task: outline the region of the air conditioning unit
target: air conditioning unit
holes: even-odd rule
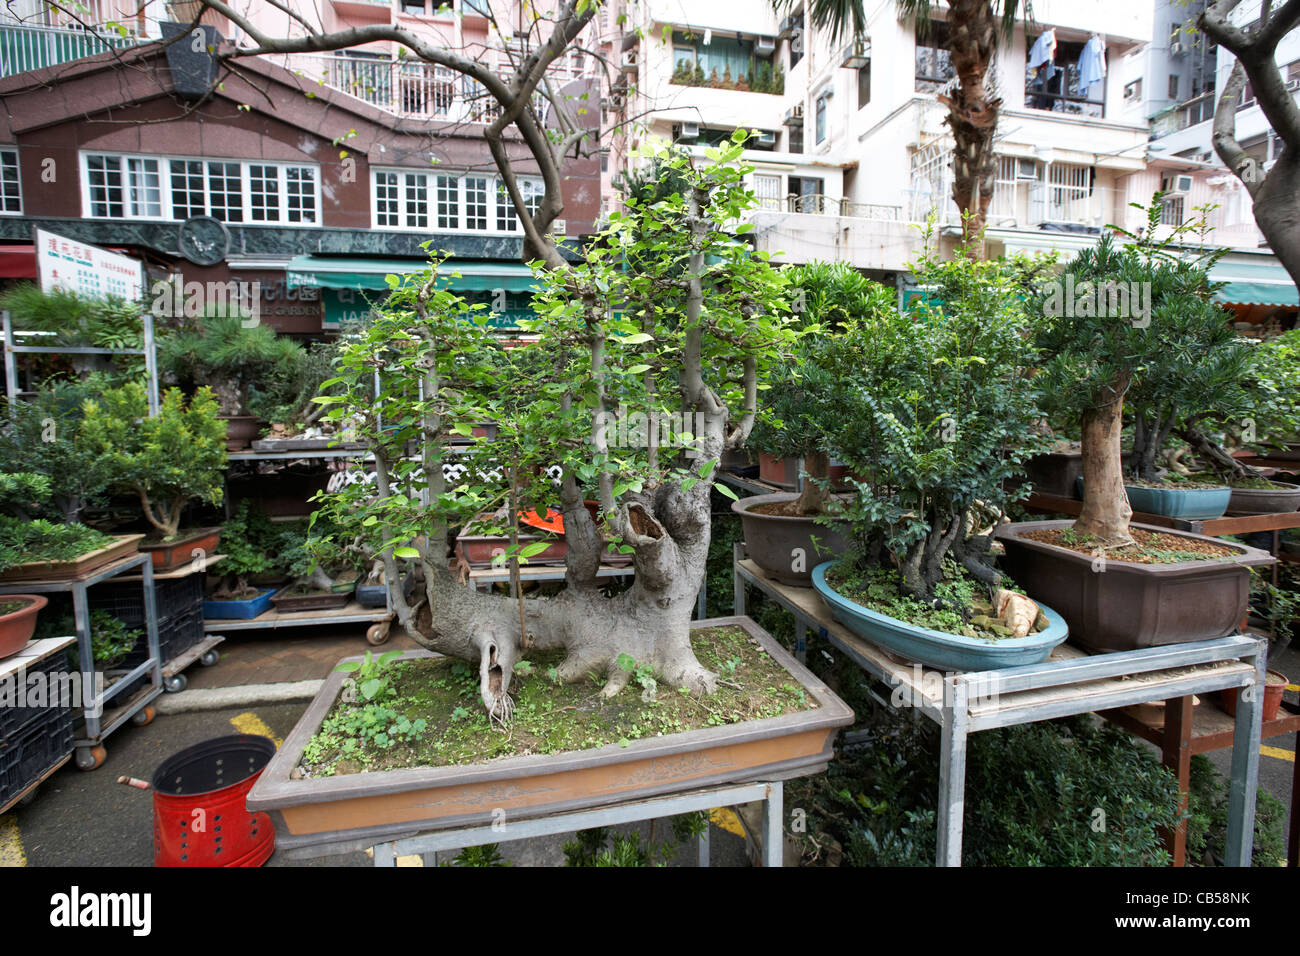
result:
[[[1300,90],[1300,75],[1287,80],[1286,85],[1286,90],[1293,91]]]
[[[685,122],[681,124],[680,139],[697,139],[700,134],[700,127],[698,123],[690,122]]]
[[[760,57],[769,57],[775,52],[776,46],[776,38],[765,36],[760,36],[755,39],[754,54]]]
[[[844,68],[861,69],[868,64],[871,51],[871,46],[869,38],[859,37],[843,49],[840,59],[840,66]]]
[[[788,38],[792,37],[798,25],[798,18],[793,14],[782,19],[779,26],[779,36],[782,38]]]
[[[774,147],[776,142],[776,134],[772,131],[760,131],[755,140],[756,146],[767,148]]]
[[[638,51],[634,50],[626,51],[621,54],[620,68],[621,72],[633,74],[637,73],[639,68],[639,58]]]
[[[1016,177],[1017,181],[1037,181],[1039,178],[1039,174],[1037,162],[1033,159],[1017,158]]]
[[[1175,175],[1177,176],[1166,177],[1163,182],[1163,190],[1173,194],[1186,194],[1191,191],[1193,182],[1193,177],[1189,175]]]
[[[1173,56],[1182,56],[1185,52],[1185,44],[1181,41],[1172,41],[1170,47],[1170,54]]]
[[[799,102],[786,111],[783,124],[789,127],[802,127],[804,123],[804,104]]]

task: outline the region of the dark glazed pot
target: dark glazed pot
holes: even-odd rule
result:
[[[1249,567],[1273,564],[1277,560],[1266,552],[1219,539],[1134,523],[1133,528],[1218,544],[1239,552],[1238,556],[1164,564],[1141,564],[1112,560],[1104,561],[1084,553],[1022,537],[1025,532],[1070,527],[1072,520],[1005,523],[995,533],[1006,549],[1000,566],[1032,598],[1053,607],[1068,622],[1071,640],[1096,651],[1116,651],[1223,637],[1237,631],[1248,610]]]
[[[795,501],[800,495],[793,493],[778,493],[748,497],[732,503],[732,511],[740,515],[748,554],[763,570],[783,583],[806,587],[812,587],[812,569],[825,561],[838,557],[848,551],[850,546],[847,529],[843,533],[816,523],[813,517],[766,515],[752,510],[755,506]]]
[[[1280,487],[1269,489],[1232,488],[1227,513],[1234,515],[1253,515],[1287,513],[1300,509],[1300,485],[1278,482],[1273,482]]]

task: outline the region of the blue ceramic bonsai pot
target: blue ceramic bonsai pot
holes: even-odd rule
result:
[[[1209,488],[1185,488],[1174,485],[1155,488],[1125,483],[1125,487],[1132,510],[1140,514],[1158,515],[1186,520],[1210,520],[1222,517],[1227,510],[1233,491],[1228,486]],[[1081,477],[1077,480],[1078,496],[1082,498],[1083,483]]]
[[[910,660],[947,670],[980,671],[1040,663],[1049,657],[1053,648],[1066,641],[1069,633],[1065,620],[1047,606],[1039,605],[1050,623],[1044,631],[1021,638],[1008,638],[995,641],[942,632],[913,625],[873,611],[838,593],[826,582],[825,575],[835,562],[826,562],[817,566],[812,573],[813,586],[831,611],[835,619],[866,640]]]

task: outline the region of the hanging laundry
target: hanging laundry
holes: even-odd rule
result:
[[[1030,51],[1027,63],[1028,71],[1035,75],[1029,87],[1036,94],[1029,103],[1034,108],[1049,109],[1053,106],[1050,97],[1042,95],[1048,93],[1048,87],[1057,72],[1054,62],[1057,44],[1054,29],[1049,29],[1039,36]]]
[[[1101,99],[1101,89],[1095,89],[1102,81],[1106,73],[1105,45],[1095,33],[1086,43],[1081,53],[1077,66],[1077,94],[1092,99]]]

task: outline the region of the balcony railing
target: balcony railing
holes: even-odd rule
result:
[[[8,76],[37,69],[55,66],[111,50],[125,49],[145,41],[133,35],[122,36],[115,34],[93,33],[83,29],[76,29],[16,24],[0,25],[0,76]]]
[[[351,95],[371,105],[403,117],[459,123],[492,123],[500,114],[500,105],[478,82],[447,68],[422,61],[375,56],[312,54],[293,54],[276,58],[279,63],[303,78]],[[548,73],[551,78],[563,82],[591,74],[581,63],[565,60],[553,64]],[[496,68],[499,75],[508,76],[513,68],[504,51],[497,51]],[[536,109],[544,108],[539,94],[535,99]]]
[[[892,221],[901,219],[902,207],[893,205],[862,203],[816,194],[791,195],[784,198],[770,197],[760,199],[758,209],[765,211],[810,215],[821,215]]]

